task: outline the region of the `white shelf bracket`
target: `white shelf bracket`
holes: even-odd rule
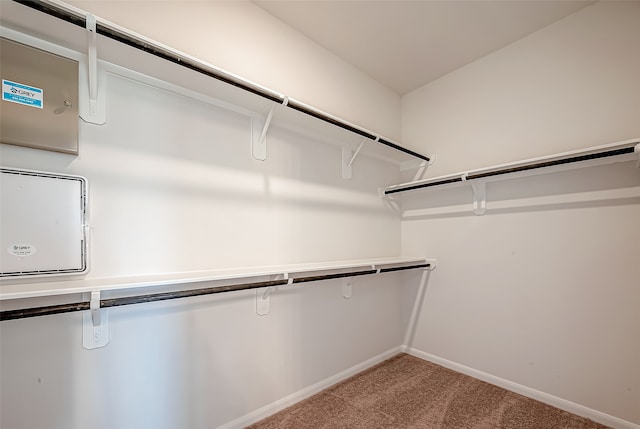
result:
[[[352,166],[354,162],[365,143],[366,139],[363,139],[353,154],[347,165],[350,167]],[[378,139],[377,137],[376,140]]]
[[[270,301],[271,293],[274,287],[266,287],[265,289],[256,289],[256,314],[262,316],[270,314]],[[289,277],[289,273],[283,273],[283,279],[287,281],[287,285],[293,284],[293,278]],[[276,280],[278,276],[273,277],[273,280]]]
[[[277,106],[275,105],[269,109],[266,119],[262,125],[260,133],[259,131],[261,122],[252,117],[252,155],[257,160],[264,161],[267,157],[267,133],[271,124],[274,112]],[[284,97],[282,104],[284,106],[288,106],[289,97]]]
[[[400,164],[400,172],[411,171],[411,172],[415,171],[413,179],[410,181],[416,181],[423,180],[426,174],[429,167],[434,164],[437,160],[437,153],[428,155],[429,161],[418,158],[413,159],[405,161]]]
[[[261,130],[258,135],[259,120],[258,122],[255,118],[252,118],[252,154],[255,159],[262,161],[266,160],[267,156],[266,137],[273,115],[276,106],[272,106],[269,110],[267,117],[265,121],[262,125]]]
[[[267,287],[267,288],[263,290],[257,289],[256,292],[256,314],[262,316],[270,314],[270,303],[271,287]]]
[[[416,173],[413,179],[413,181],[417,181],[423,179],[429,167],[430,166],[435,162],[437,158],[437,154],[436,154],[429,156],[429,161],[423,160],[422,160],[418,166]]]
[[[105,84],[99,85],[99,74],[97,60],[97,43],[96,20],[95,16],[91,14],[86,14],[86,27],[88,39],[87,61],[86,70],[87,76],[81,78],[81,82],[87,81],[87,85],[86,89],[81,84],[81,96],[89,103],[81,103],[79,109],[81,118],[86,122],[100,125],[106,122],[104,95],[104,91],[99,91],[99,87]],[[100,75],[101,80],[105,77]]]
[[[342,148],[342,178],[346,180],[352,179],[352,167],[349,163],[353,157],[353,153],[352,149],[344,146]]]
[[[97,94],[98,90],[97,71],[97,41],[96,20],[95,16],[88,14],[86,18],[86,26],[88,37],[88,49],[89,91],[89,99],[90,113],[94,116],[97,112]]]
[[[354,277],[350,277],[343,279],[342,292],[342,294],[343,298],[348,299],[352,297],[352,288],[354,280]]]
[[[401,207],[398,200],[395,198],[399,195],[395,194],[385,194],[385,188],[378,188],[378,195],[389,209],[397,213],[401,213],[402,211]]]
[[[91,292],[90,311],[92,323],[94,327],[101,325],[100,302],[100,292],[98,291],[96,292]]]
[[[89,310],[84,312],[83,317],[83,347],[86,349],[93,349],[103,347],[110,341],[109,322],[109,313],[108,309],[101,309],[100,306],[101,295],[100,291],[92,291],[90,297],[90,306]]]
[[[345,146],[342,147],[342,178],[348,180],[352,178],[352,167],[354,162],[362,148],[366,140],[364,138],[354,152],[349,148]]]
[[[472,187],[474,196],[473,209],[474,214],[478,215],[482,215],[486,213],[486,182],[470,182]]]

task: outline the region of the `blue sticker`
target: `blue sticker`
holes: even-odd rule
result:
[[[33,107],[43,108],[43,89],[30,86],[2,79],[2,98],[3,100]]]

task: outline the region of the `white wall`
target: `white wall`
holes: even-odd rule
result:
[[[269,159],[262,164],[249,158],[249,118],[115,76],[108,77],[108,123],[102,127],[81,123],[79,157],[1,145],[0,154],[4,166],[83,174],[91,185],[92,271],[93,277],[396,255],[400,251],[399,220],[377,197],[377,187],[398,181],[397,168],[372,159],[359,158],[353,181],[340,179],[340,149],[275,127],[269,133]],[[408,275],[402,295],[398,293],[399,278],[391,275],[357,282],[351,300],[341,298],[339,281],[275,292],[270,316],[258,317],[254,311],[255,295],[250,292],[116,309],[111,312],[112,341],[106,348],[88,351],[81,347],[81,319],[77,313],[1,323],[1,426],[15,428],[133,428],[216,427],[401,344],[417,278]],[[640,422],[635,405],[640,385],[636,366],[640,353],[633,335],[638,326],[638,232],[627,225],[639,215],[636,199],[620,204],[575,206],[474,217],[441,217],[407,220],[402,223],[402,253],[439,258],[439,268],[432,274],[413,346],[631,421]],[[639,136],[638,121],[638,10],[637,5],[604,3],[591,7],[403,98],[403,135],[407,142],[440,156],[432,173],[452,171]],[[204,26],[190,24],[203,18],[212,35],[201,50],[189,49],[196,39],[151,33],[167,27],[152,24],[153,20],[179,16],[175,10],[151,9],[144,2],[96,3],[86,7],[104,17],[359,124],[397,138],[398,98],[288,30],[249,3],[194,3],[179,34],[200,31]],[[638,186],[634,170],[590,187]],[[249,17],[270,30],[244,37]],[[548,193],[559,184],[542,178],[536,188]],[[422,206],[423,197],[406,197],[405,208]],[[549,269],[532,269],[532,255],[548,265]],[[584,100],[591,96],[602,100],[606,110]],[[446,193],[436,193],[435,203],[451,199]],[[518,186],[503,190],[503,196],[517,194]],[[204,4],[217,10],[205,19]],[[292,70],[319,62],[320,68]],[[566,185],[570,192],[586,188]],[[206,54],[216,46],[215,58]]]
[[[73,0],[68,3],[177,49],[183,51],[237,75],[301,101],[377,133],[399,141],[400,135],[400,96],[377,82],[248,1],[113,1],[91,1]]]
[[[416,349],[640,425],[640,344],[637,340],[640,324],[640,263],[640,233],[636,225],[640,215],[640,198],[634,197],[569,204],[558,202],[526,208],[512,207],[480,216],[456,213],[447,206],[471,203],[471,189],[456,188],[408,193],[403,196],[403,208],[408,210],[402,225],[402,249],[405,254],[422,254],[438,259],[438,268],[431,276],[413,345]],[[403,97],[403,140],[407,144],[439,155],[431,176],[640,137],[640,2],[602,2],[587,8]],[[488,205],[497,200],[503,202],[569,194],[596,195],[596,191],[612,192],[640,186],[640,171],[631,163],[487,185]],[[438,206],[441,213],[423,211]]]
[[[341,179],[341,147],[326,142],[319,136],[298,134],[274,122],[268,133],[268,159],[262,163],[250,157],[251,118],[126,77],[107,74],[107,123],[101,126],[80,122],[80,155],[73,156],[0,144],[2,166],[84,175],[90,183],[91,278],[394,256],[400,254],[399,217],[378,197],[377,188],[399,180],[398,166],[364,156],[356,161],[353,180]],[[78,313],[2,322],[0,340],[1,403],[0,426],[13,429],[32,428],[211,428],[224,424],[401,345],[406,318],[399,288],[399,273],[357,280],[351,300],[341,297],[341,281],[327,281],[273,291],[270,314],[262,317],[255,314],[255,292],[244,292],[111,309],[111,341],[104,349],[82,349],[82,316]],[[324,81],[316,83],[315,90],[327,86]]]
[[[3,428],[100,429],[134,429],[215,428],[310,386],[399,345],[402,338],[401,318],[398,314],[399,298],[392,276],[356,282],[351,300],[341,298],[341,281],[330,281],[274,292],[271,299],[271,315],[258,317],[255,313],[255,295],[251,292],[136,306],[110,310],[111,342],[102,349],[84,350],[81,343],[82,316],[75,314],[2,322],[1,348],[2,402],[1,424]]]
[[[430,169],[433,176],[633,138],[640,136],[640,80],[638,76],[640,53],[635,49],[638,39],[638,17],[640,2],[614,2],[591,6],[421,88],[404,96],[402,100],[402,138],[405,145],[437,154],[438,160]]]

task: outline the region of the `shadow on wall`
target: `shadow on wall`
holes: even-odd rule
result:
[[[74,158],[43,151],[2,147],[3,159],[23,168],[36,168],[48,171],[60,167],[68,173],[83,175],[89,179],[92,277],[199,270],[229,267],[383,257],[399,254],[398,213],[388,207],[378,196],[378,188],[394,182],[399,176],[397,166],[376,159],[361,157],[355,163],[353,180],[343,180],[341,173],[342,153],[337,147],[277,126],[269,131],[269,155],[266,161],[256,161],[251,157],[249,117],[114,75],[108,75],[108,118],[105,126],[82,124],[80,130],[80,155]]]

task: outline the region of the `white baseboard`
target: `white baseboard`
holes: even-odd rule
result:
[[[265,418],[321,391],[341,381],[367,369],[403,351],[403,347],[399,346],[385,352],[314,384],[258,409],[248,414],[231,421],[218,427],[217,429],[238,429],[243,428]]]
[[[401,351],[422,359],[470,376],[525,396],[553,406],[579,416],[585,417],[615,429],[640,429],[640,425],[603,413],[581,405],[510,381],[466,366],[407,346],[402,346]]]

